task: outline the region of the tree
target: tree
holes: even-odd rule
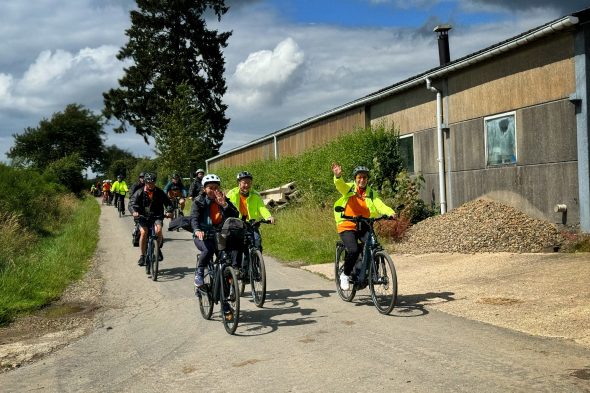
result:
[[[161,128],[155,133],[156,151],[160,159],[159,165],[164,174],[178,171],[187,176],[198,167],[203,167],[206,159],[214,148],[216,141],[212,139],[208,132],[208,127],[203,114],[199,109],[189,85],[183,83],[177,87],[177,97],[173,100],[167,113],[162,115]]]
[[[226,105],[222,104],[222,97],[227,89],[223,75],[226,66],[221,49],[226,47],[231,32],[220,33],[207,29],[203,14],[208,10],[212,10],[219,21],[228,9],[223,0],[177,0],[173,1],[137,0],[138,9],[130,12],[132,25],[125,33],[130,39],[117,55],[119,60],[132,60],[133,64],[125,69],[125,74],[119,81],[120,88],[110,90],[103,94],[105,106],[103,113],[107,119],[117,118],[122,124],[115,128],[115,132],[125,132],[129,126],[133,126],[138,134],[142,135],[146,141],[148,136],[153,136],[162,126],[161,113],[165,113],[176,96],[178,86],[183,83],[190,85],[193,101],[198,109],[202,113],[209,139],[215,142],[210,146],[212,150],[209,154],[217,154],[229,121],[225,116]]]
[[[104,149],[104,153],[101,159],[99,168],[98,168],[97,172],[104,174],[108,176],[115,177],[121,169],[120,170],[120,166],[115,168],[113,166],[115,162],[122,161],[126,163],[123,167],[133,168],[137,159],[132,153],[127,150],[121,149],[114,145],[110,145]]]
[[[12,134],[16,142],[7,154],[14,166],[44,169],[51,163],[60,159],[77,154],[81,162],[82,167],[98,168],[104,147],[102,137],[105,133],[103,130],[102,117],[77,104],[69,104],[64,111],[55,113],[50,120],[43,119],[36,128],[26,127],[24,134]]]

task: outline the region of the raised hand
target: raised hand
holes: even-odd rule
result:
[[[335,162],[333,162],[331,166],[332,171],[335,176],[335,177],[339,178],[341,176],[342,172],[342,170],[341,165]]]

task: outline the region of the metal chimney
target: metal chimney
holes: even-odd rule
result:
[[[437,33],[438,37],[438,41],[439,57],[440,65],[442,66],[450,62],[450,53],[448,35],[448,31],[452,29],[452,26],[448,24],[442,24],[444,25],[439,25],[435,27],[433,31]]]

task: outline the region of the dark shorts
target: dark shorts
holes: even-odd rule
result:
[[[151,225],[153,224],[158,225],[163,228],[163,219],[159,218],[154,218],[138,217],[136,221],[140,226],[146,229]]]

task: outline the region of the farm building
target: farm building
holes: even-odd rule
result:
[[[584,232],[590,232],[589,109],[588,94],[589,82],[590,8],[566,16],[464,57],[450,61],[448,46],[448,25],[437,26],[440,66],[216,156],[207,160],[208,170],[230,165],[243,165],[253,161],[298,154],[360,127],[395,124],[400,133],[410,172],[423,174],[426,183],[421,195],[425,202],[440,205],[443,213],[466,202],[483,196],[509,204],[535,217],[569,225],[579,225]]]

